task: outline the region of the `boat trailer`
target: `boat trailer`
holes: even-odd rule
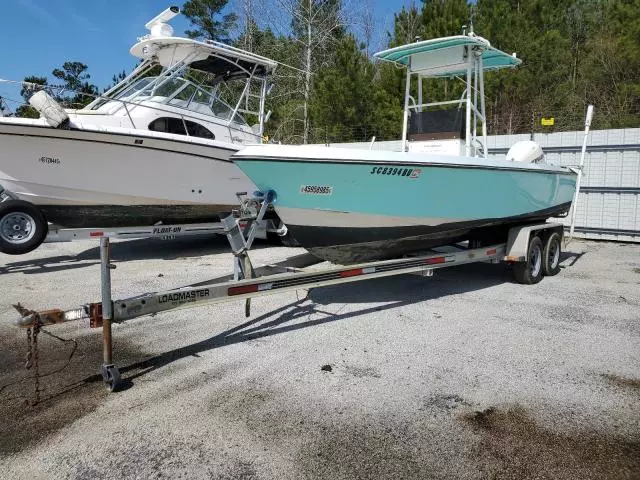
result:
[[[543,223],[514,227],[509,231],[509,237],[505,242],[473,248],[459,246],[441,251],[434,250],[397,259],[377,261],[345,266],[332,266],[311,271],[289,265],[263,267],[270,271],[280,271],[259,276],[248,255],[260,222],[274,197],[272,192],[267,192],[258,214],[247,217],[227,216],[222,221],[234,258],[233,279],[221,283],[215,279],[197,285],[147,293],[123,299],[113,299],[111,272],[117,267],[111,263],[109,235],[100,236],[101,286],[101,302],[91,303],[69,310],[54,309],[38,311],[29,309],[19,304],[14,306],[21,316],[13,322],[16,326],[29,329],[29,338],[34,337],[42,327],[71,321],[89,319],[90,328],[102,327],[103,349],[102,377],[108,390],[113,392],[122,388],[122,379],[113,359],[112,338],[112,324],[179,308],[189,308],[240,299],[245,299],[245,315],[250,317],[250,302],[253,297],[306,288],[318,287],[411,273],[431,277],[436,269],[478,262],[498,263],[504,261],[514,264],[517,280],[521,283],[536,283],[545,275],[555,275],[559,270],[560,251],[563,225],[555,223]],[[303,266],[322,262],[318,259]],[[543,237],[547,245],[542,248]]]
[[[28,202],[21,200],[15,195],[0,186],[0,253],[15,254],[25,254],[35,249],[42,243],[54,243],[106,237],[113,239],[129,239],[152,238],[163,240],[173,240],[180,237],[221,234],[225,233],[224,225],[220,222],[173,224],[158,223],[154,225],[123,227],[103,227],[70,228],[47,223],[41,215],[35,215],[39,211],[37,206]],[[262,219],[257,225],[256,238],[266,239],[269,233],[284,234],[287,230],[278,226],[273,219]],[[247,200],[257,200],[253,197],[247,197],[247,192],[237,192],[237,196],[240,204],[240,211],[248,206]],[[44,231],[41,242],[28,243],[29,239],[40,235]],[[5,213],[5,207],[10,205],[19,209],[12,208],[10,213]],[[260,208],[251,205],[255,213]],[[235,216],[241,216],[236,209]],[[247,223],[243,219],[242,228]]]

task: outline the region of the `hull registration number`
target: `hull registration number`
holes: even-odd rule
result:
[[[300,185],[300,194],[322,195],[326,195],[328,196],[332,195],[333,186],[323,185],[325,186],[317,185]]]

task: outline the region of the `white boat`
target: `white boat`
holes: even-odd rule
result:
[[[245,174],[230,161],[230,156],[246,144],[261,143],[264,124],[269,115],[265,111],[265,98],[268,92],[268,78],[278,64],[274,61],[218,42],[204,42],[173,36],[173,29],[166,22],[179,13],[178,7],[171,7],[146,24],[150,33],[140,39],[129,52],[142,61],[130,75],[81,110],[65,110],[43,91],[36,93],[29,102],[41,112],[40,120],[0,117],[0,193],[0,201],[9,199],[0,204],[0,252],[23,253],[38,246],[46,234],[42,229],[43,221],[70,228],[145,225],[215,221],[239,203],[237,192],[251,192],[256,188]]]

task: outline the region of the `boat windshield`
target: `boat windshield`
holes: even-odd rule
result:
[[[212,115],[225,120],[230,120],[233,114],[234,109],[221,99],[217,93],[217,89],[212,92],[183,78],[179,77],[163,81],[163,77],[146,77],[140,79],[124,90],[113,97],[115,100],[130,101],[137,103],[144,101],[150,101],[173,106],[206,115]],[[246,120],[237,112],[232,121],[246,125]]]

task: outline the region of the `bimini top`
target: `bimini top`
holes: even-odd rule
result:
[[[268,58],[258,55],[218,42],[211,41],[203,42],[181,37],[157,37],[149,35],[143,38],[130,49],[130,53],[134,56],[146,60],[154,58],[164,67],[169,67],[181,61],[185,60],[192,68],[217,75],[236,76],[249,76],[253,74],[261,76],[271,74],[277,66],[277,62]]]
[[[380,59],[405,66],[413,73],[417,73],[423,76],[430,76],[435,77],[466,74],[468,66],[466,59],[467,51],[472,50],[482,53],[483,70],[495,70],[508,67],[512,68],[520,64],[521,60],[515,57],[515,53],[510,55],[491,46],[489,41],[481,37],[473,35],[460,35],[420,41],[389,49],[376,53],[374,56]]]

